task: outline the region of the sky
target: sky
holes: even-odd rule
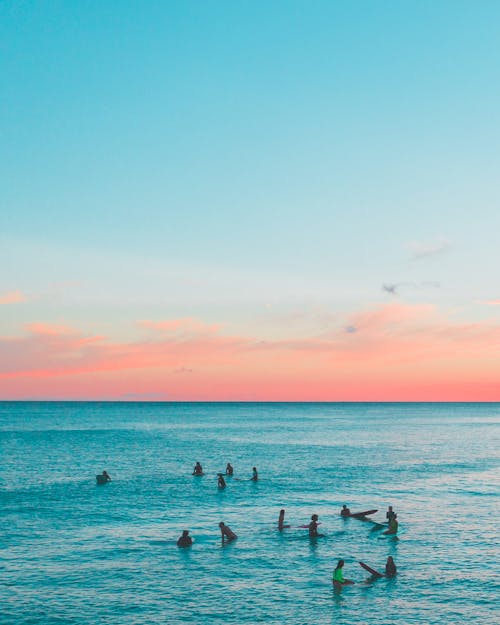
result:
[[[259,401],[500,401],[500,45],[500,5],[497,1],[229,0],[0,1],[0,399]]]

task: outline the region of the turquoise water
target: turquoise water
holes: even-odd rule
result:
[[[494,623],[498,590],[498,523],[500,404],[320,404],[10,403],[0,403],[0,494],[1,512],[0,589],[1,623],[79,625],[168,623],[371,624]],[[402,532],[398,539],[384,537],[372,523],[338,517],[343,502],[353,510],[379,508],[374,517],[383,520],[389,503],[396,509]],[[319,514],[326,537],[311,541],[301,528],[277,532],[276,521],[283,506],[292,525],[307,524],[312,513]],[[392,555],[399,569],[397,578],[372,581],[357,560],[382,570],[387,556]],[[216,472],[224,470],[227,460],[235,467],[235,478],[249,478],[254,465],[259,468],[260,482],[230,480],[224,492],[216,488]],[[344,575],[357,583],[336,593],[331,586],[331,573],[339,557],[345,559]],[[240,537],[222,548],[217,524],[223,519]],[[174,543],[185,527],[196,539],[191,549],[178,549]],[[114,482],[96,487],[95,474],[107,468]],[[191,477],[192,466],[199,459],[207,474],[201,478]]]

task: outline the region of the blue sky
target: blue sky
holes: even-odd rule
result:
[[[7,332],[16,333],[33,320],[77,325],[88,331],[128,332],[127,325],[140,318],[195,317],[270,336],[280,330],[280,315],[309,315],[307,331],[314,331],[321,315],[356,310],[390,301],[434,305],[458,318],[476,320],[498,316],[499,307],[482,305],[500,298],[498,279],[500,96],[500,5],[496,2],[271,2],[130,2],[132,1],[0,2],[0,293],[22,292],[31,305],[0,308],[0,319]],[[398,285],[394,294],[382,289],[383,284]],[[265,319],[271,309],[279,319]]]

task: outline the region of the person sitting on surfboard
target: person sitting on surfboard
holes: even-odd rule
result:
[[[196,464],[193,470],[193,475],[201,475],[203,474],[203,470],[201,465],[200,462],[196,462]]]
[[[226,538],[227,543],[228,542],[229,542],[236,539],[237,535],[228,527],[230,526],[225,525],[224,522],[220,522],[219,525],[221,532],[222,538],[222,542],[224,543]]]
[[[388,535],[397,534],[398,528],[397,514],[395,514],[389,522],[389,529],[382,533]]]
[[[344,559],[339,559],[338,563],[333,573],[333,577],[332,582],[335,587],[341,587],[344,585],[348,585],[355,583],[351,580],[343,578],[343,571],[342,571],[344,564]]]
[[[103,470],[102,474],[96,476],[96,480],[98,484],[104,484],[111,481],[111,478],[107,472],[107,471]]]
[[[346,516],[350,516],[351,513],[349,508],[344,504],[340,513],[340,515],[345,517]]]
[[[385,575],[388,577],[392,577],[396,575],[397,573],[397,569],[392,556],[388,556],[387,561],[385,567]]]
[[[388,509],[388,511],[386,513],[386,519],[388,520],[389,524],[394,517],[395,517],[395,513],[393,510],[393,506],[389,506]]]
[[[183,532],[181,536],[177,541],[177,546],[180,547],[188,547],[192,545],[192,539],[189,535],[189,531],[187,530],[183,530]]]
[[[285,525],[284,522],[285,514],[285,510],[283,509],[281,510],[280,510],[278,522],[278,528],[279,530],[283,530],[284,528],[288,528],[291,526],[289,525]]]
[[[218,473],[218,488],[222,488],[220,489],[226,488],[226,483],[225,481],[222,473]]]
[[[256,467],[253,467],[252,470],[252,476],[251,481],[257,481],[258,479],[258,473]]]
[[[233,476],[234,470],[231,464],[228,461],[226,468],[226,475],[231,476]]]

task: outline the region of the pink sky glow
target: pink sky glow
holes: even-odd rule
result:
[[[87,336],[75,328],[37,323],[29,324],[21,336],[0,337],[0,399],[162,399],[167,400],[344,401],[500,401],[500,323],[492,320],[472,323],[462,323],[448,319],[433,307],[390,304],[353,314],[334,330],[317,335],[266,341],[254,336],[233,336],[225,333],[222,327],[191,319],[142,321],[137,324],[142,336],[131,342],[116,342],[105,336]]]

